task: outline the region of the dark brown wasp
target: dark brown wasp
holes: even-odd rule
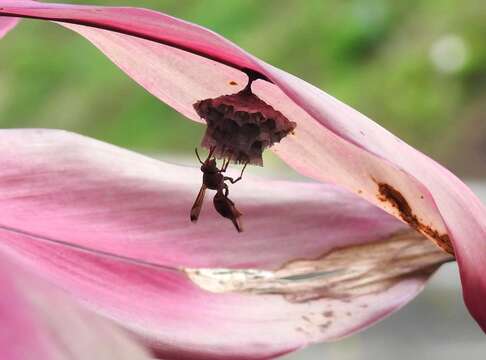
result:
[[[234,202],[229,199],[229,189],[225,181],[229,181],[233,184],[241,180],[244,171],[247,165],[246,162],[239,177],[235,179],[222,175],[227,169],[230,162],[231,158],[224,159],[221,169],[218,169],[216,159],[212,156],[216,147],[212,147],[209,152],[208,156],[204,162],[201,159],[196,148],[195,150],[197,158],[201,164],[201,170],[203,173],[203,182],[199,192],[190,213],[190,218],[192,222],[196,222],[201,211],[206,189],[216,190],[216,193],[213,199],[213,203],[216,210],[222,216],[231,220],[238,232],[242,232],[243,230],[239,217],[242,215],[236,208]]]

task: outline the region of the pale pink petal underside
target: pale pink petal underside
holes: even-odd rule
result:
[[[17,25],[18,21],[18,19],[16,18],[1,18],[0,16],[0,39],[2,38],[11,30]]]
[[[91,139],[60,131],[36,130],[1,130],[0,135],[0,225],[1,249],[22,263],[80,299],[94,310],[120,323],[152,345],[160,355],[169,358],[244,359],[276,356],[313,342],[336,339],[363,329],[404,305],[420,291],[424,283],[437,266],[450,258],[427,240],[378,208],[332,185],[257,180],[247,176],[244,182],[233,187],[232,198],[243,213],[245,232],[238,234],[230,222],[220,217],[210,205],[211,192],[196,225],[189,222],[189,211],[201,181],[199,169],[170,165]]]
[[[136,360],[147,360],[151,358],[146,350],[136,343],[123,331],[108,321],[82,308],[71,297],[47,284],[42,280],[23,270],[2,253],[0,265],[0,284],[2,292],[0,299],[0,316],[2,323],[2,329],[0,333],[0,359],[5,360],[44,360],[93,359],[106,360],[111,359]]]

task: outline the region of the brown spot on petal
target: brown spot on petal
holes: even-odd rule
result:
[[[325,311],[323,314],[324,317],[328,318],[333,317],[334,313],[333,311]]]
[[[196,102],[194,108],[200,117],[206,121],[207,128],[201,145],[209,149],[215,147],[213,154],[218,158],[227,158],[236,163],[248,163],[263,166],[262,154],[264,150],[279,142],[295,129],[296,123],[288,120],[283,114],[267,104],[251,92],[248,87],[236,94],[222,96],[214,99],[207,99]]]
[[[436,244],[443,250],[453,255],[455,254],[448,234],[441,234],[430,226],[421,222],[414,213],[408,202],[400,192],[389,184],[383,183],[378,183],[379,193],[378,198],[382,201],[390,203],[393,207],[397,209],[402,220],[409,224],[411,227],[433,239]]]
[[[307,322],[311,322],[310,318],[307,316],[303,315],[302,318],[303,320]]]
[[[235,81],[230,81],[229,84],[234,86],[239,84]]]
[[[332,321],[328,320],[330,321],[328,321],[324,323],[319,325],[320,330],[323,332],[329,328],[331,326],[332,322]]]

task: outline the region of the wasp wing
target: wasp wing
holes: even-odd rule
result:
[[[191,209],[190,216],[190,218],[192,222],[196,222],[197,221],[202,208],[206,190],[206,186],[203,184],[201,187],[199,192],[193,205]]]

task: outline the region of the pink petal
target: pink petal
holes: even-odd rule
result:
[[[1,17],[0,20],[0,39],[2,38],[11,30],[17,25],[18,21],[18,19],[16,18],[5,18]]]
[[[232,188],[230,196],[242,212],[245,231],[241,234],[236,233],[230,221],[219,216],[212,207],[212,191],[208,191],[199,222],[195,225],[189,222],[189,211],[200,187],[202,175],[199,169],[167,164],[88,138],[65,132],[50,130],[0,130],[0,203],[2,207],[0,225],[21,231],[82,246],[172,267],[208,268],[212,267],[276,269],[292,259],[317,257],[336,247],[366,243],[408,228],[381,210],[334,186],[312,183],[298,183],[252,179],[248,176]]]
[[[486,332],[486,310],[482,300],[486,295],[486,279],[484,275],[486,260],[486,209],[468,187],[441,165],[411,147],[360,113],[303,81],[273,68],[273,78],[295,103],[290,102],[282,92],[265,83],[254,84],[259,94],[271,104],[279,104],[283,113],[287,111],[304,116],[303,108],[309,115],[300,119],[301,128],[305,133],[306,145],[302,147],[302,141],[293,139],[277,149],[284,160],[303,174],[318,180],[336,182],[360,194],[371,202],[407,222],[406,214],[400,212],[393,200],[384,200],[378,184],[386,184],[397,190],[408,203],[419,224],[418,230],[440,245],[448,242],[452,244],[460,269],[465,301],[470,311],[482,328]],[[333,168],[332,173],[322,172],[321,168]]]
[[[40,358],[47,358],[48,351],[42,337],[42,331],[32,319],[30,313],[26,311],[26,303],[10,277],[7,267],[2,262],[0,272],[0,286],[2,295],[0,298],[0,314],[2,321],[2,330],[0,333],[0,354],[1,358],[6,360],[27,358],[29,352],[35,351]]]
[[[460,268],[466,304],[480,325],[486,330],[486,309],[480,300],[486,297],[486,280],[484,276],[486,260],[485,208],[464,184],[444,168],[400,140],[358,112],[309,84],[253,57],[218,35],[198,26],[148,10],[29,3],[25,5],[10,1],[0,1],[3,14],[41,18],[80,24],[113,30],[118,33],[75,25],[64,25],[84,35],[133,78],[148,90],[191,119],[198,120],[191,107],[194,93],[200,98],[211,97],[198,87],[211,84],[209,92],[229,93],[227,80],[233,77],[232,67],[237,69],[248,68],[269,78],[275,85],[258,80],[253,87],[255,92],[298,124],[295,136],[274,149],[281,158],[303,174],[321,181],[330,181],[342,185],[399,218],[410,221],[410,215],[397,212],[395,199],[386,200],[380,191],[385,187],[396,190],[395,194],[406,200],[416,219],[413,225],[443,247],[453,246]],[[182,92],[173,97],[164,90],[172,86]],[[211,64],[194,53],[216,61],[213,72],[208,72]],[[166,45],[156,45],[121,33],[155,41]],[[197,77],[180,75],[192,74],[200,67]],[[236,82],[240,85],[242,80],[238,78]]]
[[[158,12],[147,9],[122,7],[110,7],[45,3],[27,0],[1,0],[0,5],[0,15],[25,17],[64,22],[91,26],[128,34],[162,43],[174,47],[190,51],[232,66],[236,65],[240,68],[253,69],[255,66],[244,51],[238,48],[233,44],[217,34],[204,28]]]
[[[0,331],[0,356],[2,360],[55,359],[125,359],[135,360],[150,359],[149,355],[138,345],[128,338],[125,333],[109,322],[83,309],[65,294],[24,271],[1,253],[0,272],[0,284],[2,292],[0,299],[0,314],[2,321],[2,331]]]
[[[144,339],[166,358],[186,358],[243,359],[272,357],[315,342],[343,337],[366,327],[401,307],[416,295],[435,268],[451,257],[383,211],[336,187],[322,184],[281,182],[246,178],[245,182],[234,186],[233,199],[244,215],[245,232],[239,235],[228,221],[218,216],[207,200],[197,225],[189,223],[189,210],[200,185],[200,170],[166,164],[91,139],[60,131],[36,130],[1,130],[0,135],[0,203],[2,207],[0,214],[0,248],[25,265],[71,293],[97,312],[120,323]]]

